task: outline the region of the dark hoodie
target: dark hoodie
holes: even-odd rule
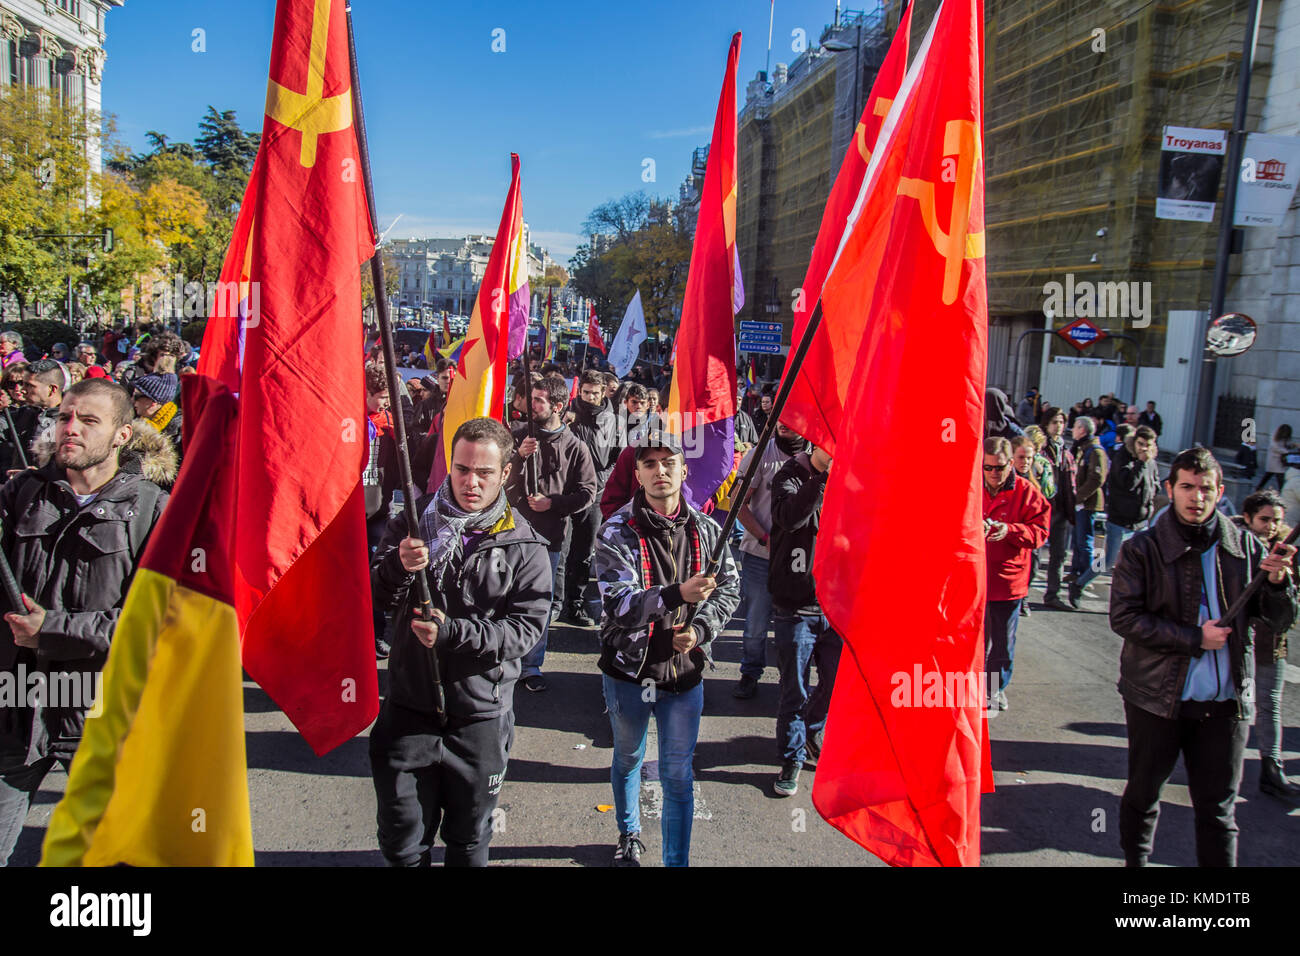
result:
[[[617,419],[611,403],[606,397],[600,405],[592,405],[578,397],[572,401],[571,406],[575,419],[569,427],[575,436],[585,444],[589,450],[596,475],[597,493],[602,489],[612,469],[619,450],[616,446],[617,432]]]
[[[986,388],[985,415],[985,437],[1004,437],[1009,439],[1024,434],[1023,429],[1018,421],[1006,395],[1002,390],[995,388]]]

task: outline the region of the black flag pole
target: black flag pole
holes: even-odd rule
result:
[[[722,532],[710,555],[703,573],[709,576],[715,575],[720,565],[729,536],[738,518],[740,509],[746,502],[765,449],[772,438],[781,413],[792,389],[796,377],[809,350],[814,336],[822,323],[822,309],[820,298],[809,318],[797,348],[786,367],[781,384],[762,432],[750,455],[750,464],[742,476],[738,490],[733,493],[731,507],[722,528]]]
[[[9,439],[13,445],[17,453],[21,467],[25,469],[29,467],[29,463],[22,442],[21,438],[13,420],[9,406],[4,406],[3,411],[9,434]]]
[[[1267,573],[1256,575],[1251,579],[1238,597],[1220,617],[1217,626],[1224,627],[1230,627],[1232,621],[1244,611],[1251,599],[1264,584],[1268,577]],[[1296,544],[1297,539],[1300,535],[1300,525],[1296,526],[1281,544],[1289,546]]]
[[[531,313],[525,328],[522,372],[525,386],[523,391],[526,402],[526,409],[525,413],[529,438],[535,440],[535,425],[532,404],[531,346],[530,339]],[[525,470],[525,482],[531,496],[539,493],[539,475],[536,460],[539,456],[537,449],[522,462]]]
[[[403,489],[403,509],[409,537],[419,538],[419,517],[416,511],[417,495],[410,462],[405,422],[400,406],[399,377],[385,281],[382,255],[378,249],[371,260],[371,273],[391,404],[399,404],[395,414],[390,410],[396,437],[399,471]],[[351,2],[345,5],[348,41],[353,117],[358,143],[362,176],[372,230],[376,229],[377,215],[354,38]],[[426,573],[422,570],[414,575],[418,605],[414,612],[422,620],[430,620],[433,606],[431,590]],[[429,652],[434,686],[436,715],[440,725],[446,722],[445,692],[442,683],[436,648]]]

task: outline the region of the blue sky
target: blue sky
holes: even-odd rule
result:
[[[738,98],[767,58],[768,0],[604,0],[505,2],[475,5],[417,0],[354,0],[353,7],[381,230],[402,214],[389,238],[459,235],[495,231],[509,179],[509,152],[521,154],[524,213],[535,239],[564,263],[580,240],[581,223],[593,206],[639,188],[675,199],[693,149],[709,140],[730,35],[743,31]],[[245,127],[261,129],[275,3],[271,0],[130,0],[108,12],[103,110],[116,116],[120,138],[134,150],[146,149],[145,132],[156,129],[174,140],[192,140],[207,105],[234,110]],[[772,63],[793,61],[792,31],[799,27],[813,43],[834,15],[834,0],[776,0]],[[492,52],[493,29],[505,30],[505,53]],[[656,182],[641,181],[645,158],[654,159]],[[193,52],[195,29],[202,29],[206,52]]]

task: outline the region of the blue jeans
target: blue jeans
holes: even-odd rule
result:
[[[539,641],[521,660],[521,679],[540,674],[545,655],[549,631],[550,615],[552,608],[547,606],[547,618],[542,630],[542,635]],[[554,590],[558,565],[561,555],[560,551],[550,551],[548,553],[552,578],[552,594]]]
[[[641,771],[651,713],[655,717],[658,735],[660,780],[663,792],[663,810],[661,822],[662,860],[665,867],[688,867],[694,806],[692,765],[703,707],[703,683],[681,694],[658,691],[653,684],[643,685],[613,678],[602,674],[604,696],[613,732],[614,746],[611,775],[618,827],[621,834],[637,834],[641,831],[640,814]]]
[[[1282,765],[1282,737],[1283,733],[1281,707],[1285,678],[1285,661],[1268,660],[1256,659],[1256,684],[1258,696],[1258,714],[1256,725],[1258,749],[1261,760],[1271,759]]]
[[[1122,544],[1140,530],[1146,527],[1145,521],[1137,529],[1132,529],[1107,521],[1105,539],[1105,570],[1113,570],[1118,560]]]
[[[781,761],[802,764],[807,756],[806,747],[808,738],[817,734],[825,725],[843,642],[824,615],[796,615],[777,609],[773,617],[779,676],[779,696],[776,733],[777,745]],[[811,668],[815,662],[819,680],[814,690],[809,688]]]
[[[990,696],[1007,687],[1012,675],[1014,654],[1021,599],[1006,601],[990,600],[986,602],[985,619],[986,654],[985,672],[988,676]],[[992,687],[994,674],[998,675],[1000,683]]]
[[[1094,578],[1100,570],[1093,558],[1094,539],[1093,524],[1093,512],[1085,509],[1076,511],[1073,544],[1072,570],[1075,576],[1073,588],[1080,589]]]
[[[768,632],[772,625],[772,601],[768,585],[769,560],[749,553],[744,553],[741,568],[741,588],[745,603],[745,624],[743,634],[743,649],[740,670],[742,675],[760,679],[766,666],[766,648]]]

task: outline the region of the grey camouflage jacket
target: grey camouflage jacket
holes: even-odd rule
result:
[[[729,548],[724,550],[717,576],[717,586],[708,599],[700,604],[692,625],[699,633],[697,646],[685,654],[676,654],[652,675],[646,666],[654,622],[670,617],[681,604],[679,583],[644,586],[638,534],[627,524],[632,515],[631,502],[602,524],[595,548],[596,577],[602,601],[600,669],[617,678],[636,681],[653,677],[661,690],[678,692],[690,689],[702,679],[704,661],[710,659],[707,646],[722,633],[740,601],[739,576]],[[683,503],[696,523],[704,564],[719,538],[722,530],[714,520]]]

